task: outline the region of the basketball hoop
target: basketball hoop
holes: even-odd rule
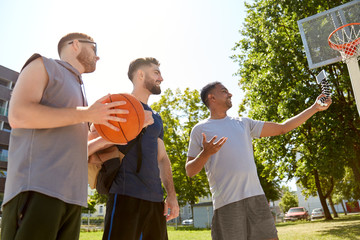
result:
[[[335,50],[339,51],[344,61],[354,57],[359,57],[360,53],[360,23],[351,23],[342,26],[333,31],[329,36],[328,39],[329,46]]]

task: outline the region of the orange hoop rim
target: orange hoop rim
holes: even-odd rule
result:
[[[330,34],[328,38],[328,42],[329,46],[335,50],[339,50],[338,51],[343,49],[350,45],[351,46],[355,46],[359,44],[360,44],[360,37],[351,41],[351,42],[340,44],[333,43],[331,40],[331,38],[335,33],[343,28],[353,25],[360,25],[360,23],[351,23],[344,25],[336,29]]]

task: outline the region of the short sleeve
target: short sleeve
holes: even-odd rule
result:
[[[164,136],[164,131],[163,122],[161,117],[160,114],[156,113],[156,114],[159,118],[161,126],[161,130],[158,137],[162,140],[163,140]]]
[[[196,125],[192,130],[190,136],[190,138],[188,152],[187,156],[190,157],[195,157],[201,152],[202,148],[202,142],[201,127],[198,125]]]
[[[260,138],[261,133],[264,123],[264,121],[255,120],[248,118],[242,118],[243,120],[250,132],[250,136],[253,138]]]

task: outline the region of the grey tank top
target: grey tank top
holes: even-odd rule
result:
[[[8,168],[3,205],[5,204],[21,192],[26,191],[35,191],[61,200],[68,203],[87,207],[87,136],[88,130],[87,123],[81,123],[63,127],[44,129],[13,129],[10,136],[10,140],[8,158]],[[49,81],[40,103],[44,105],[56,108],[73,108],[79,106],[87,105],[81,86],[81,77],[78,71],[69,64],[65,62],[42,57],[47,72],[49,77]]]

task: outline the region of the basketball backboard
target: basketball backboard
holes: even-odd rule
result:
[[[304,46],[310,70],[312,69],[338,62],[342,60],[340,53],[329,47],[328,40],[329,34],[333,32],[336,29],[346,24],[351,23],[360,22],[360,0],[355,0],[350,2],[312,16],[299,20],[298,24],[301,36]]]

